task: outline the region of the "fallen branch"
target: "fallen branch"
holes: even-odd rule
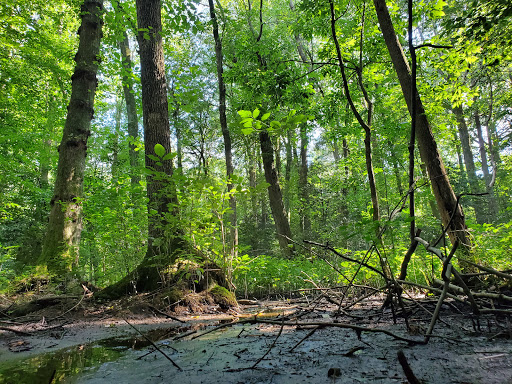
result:
[[[502,294],[493,293],[487,292],[475,292],[471,291],[472,296],[479,298],[485,298],[505,301],[510,302],[512,302],[512,297]],[[465,294],[464,289],[458,286],[453,284],[449,284],[449,290],[453,290],[451,291],[461,294]],[[434,283],[440,285],[444,283],[442,281],[438,279],[434,279]]]
[[[6,331],[14,333],[18,335],[25,336],[33,336],[33,334],[31,333],[26,332],[17,330],[12,328],[0,326],[0,330]]]
[[[282,325],[296,327],[300,326],[319,327],[317,326],[326,327],[331,327],[349,329],[355,330],[359,337],[362,332],[377,333],[383,333],[397,340],[406,342],[411,345],[422,344],[426,343],[422,340],[412,339],[400,336],[388,330],[376,328],[369,328],[352,324],[345,323],[323,322],[293,322],[289,321],[287,322],[252,318],[246,320],[224,324],[202,333],[193,337],[195,339],[210,333],[221,329],[227,327],[240,324],[240,325],[247,324],[263,324]]]

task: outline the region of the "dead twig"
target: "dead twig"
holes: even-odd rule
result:
[[[421,381],[417,379],[412,370],[407,360],[403,351],[399,350],[397,353],[399,363],[400,363],[408,381],[411,384],[421,384]]]
[[[289,321],[285,322],[272,320],[260,319],[256,317],[242,321],[224,324],[195,336],[193,339],[198,338],[215,331],[229,326],[247,324],[266,324],[292,326],[298,327],[303,326],[314,327],[316,326],[341,328],[354,330],[360,336],[362,332],[377,333],[383,333],[397,340],[406,342],[411,345],[420,344],[426,344],[423,340],[412,339],[400,336],[388,330],[376,328],[369,328],[352,324],[346,323],[322,322],[295,322]]]
[[[289,350],[289,352],[293,352],[293,350],[301,344],[310,337],[318,330],[323,328],[325,328],[321,326],[317,326],[312,330],[304,337]]]
[[[182,371],[182,368],[176,363],[163,351],[150,339],[134,326],[125,319],[123,319],[127,324],[137,332],[145,339],[158,351],[168,360],[179,370]]]
[[[177,321],[181,323],[186,323],[186,322],[165,312],[162,311],[155,307],[151,305],[148,305],[149,308],[154,311],[161,315],[162,315],[175,321]]]
[[[278,334],[274,340],[272,344],[263,356],[254,363],[254,365],[249,369],[254,369],[270,352],[274,347],[277,341],[281,335],[284,327],[285,321],[283,320],[281,324],[281,327]]]

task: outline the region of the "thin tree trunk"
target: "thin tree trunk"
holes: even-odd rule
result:
[[[82,228],[81,214],[82,210],[83,184],[88,137],[90,136],[90,126],[94,111],[94,100],[97,83],[97,75],[102,28],[103,0],[85,0],[82,6],[79,46],[75,59],[76,64],[74,73],[72,77],[72,91],[61,143],[59,147],[59,159],[53,197],[50,202],[51,208],[47,233],[43,246],[40,262],[46,264],[50,273],[64,275],[70,272],[73,264],[77,262]]]
[[[338,61],[343,81],[343,85],[346,97],[350,107],[356,119],[365,132],[365,158],[373,210],[373,220],[377,222],[380,218],[380,213],[374,172],[371,151],[371,123],[373,106],[363,85],[362,80],[361,67],[357,71],[359,83],[367,105],[368,111],[367,122],[364,121],[357,110],[351,97],[348,85],[348,80],[345,71],[345,67],[336,33],[335,24],[336,20],[334,10],[334,4],[333,0],[329,0],[331,12],[331,33],[335,44]],[[379,231],[377,227],[377,234]]]
[[[112,147],[112,156],[111,173],[114,178],[118,175],[119,167],[119,140],[121,128],[122,106],[123,100],[116,96],[115,115],[115,124],[113,142],[111,143]]]
[[[283,203],[281,190],[279,184],[278,178],[274,163],[273,154],[273,149],[269,134],[265,131],[261,131],[259,135],[261,148],[262,159],[266,181],[269,185],[268,188],[268,192],[271,209],[281,250],[284,257],[291,258],[293,249],[290,247],[287,239],[292,237],[290,228]]]
[[[135,98],[135,94],[133,86],[133,66],[132,62],[128,36],[125,30],[123,33],[123,39],[119,42],[119,46],[121,54],[123,67],[122,74],[123,89],[126,106],[128,133],[131,141],[129,145],[130,175],[132,185],[138,184],[140,180],[140,176],[138,170],[138,153],[134,141],[139,137],[138,128],[138,120],[137,107]]]
[[[393,172],[395,177],[398,191],[400,196],[404,196],[404,191],[403,187],[401,174],[399,166],[399,162],[396,155],[396,151],[390,140],[390,142],[388,143],[391,150],[391,160],[393,168]]]
[[[223,76],[223,60],[222,43],[219,35],[217,19],[213,0],[208,0],[210,11],[210,17],[212,22],[215,45],[217,73],[219,93],[219,109],[220,123],[224,142],[226,169],[226,173],[228,180],[227,188],[229,193],[229,200],[231,211],[230,243],[231,255],[236,257],[238,248],[237,204],[235,196],[232,192],[234,186],[231,180],[234,173],[232,157],[232,148],[230,132],[228,128],[226,114],[226,89]]]
[[[344,180],[342,180],[342,187],[341,191],[342,195],[342,200],[340,208],[341,219],[343,223],[347,223],[349,220],[349,215],[348,194],[348,190],[347,185],[349,177],[350,172],[349,168],[346,164],[344,167]],[[342,140],[343,150],[343,157],[346,162],[350,153],[347,141],[344,136]]]
[[[475,119],[475,126],[477,133],[479,145],[479,150],[481,158],[482,170],[484,176],[485,188],[489,196],[488,201],[489,201],[487,214],[488,212],[487,218],[489,222],[495,222],[497,215],[497,206],[496,199],[494,195],[494,191],[491,185],[491,176],[489,172],[489,166],[487,158],[487,153],[485,145],[485,141],[483,137],[480,116],[478,111],[475,111],[474,117]]]
[[[285,175],[284,198],[284,204],[286,212],[289,222],[291,218],[290,212],[291,208],[290,209],[291,195],[291,170],[293,161],[292,156],[292,147],[293,135],[294,131],[291,129],[287,129],[287,139],[285,143],[286,151],[286,160]]]
[[[455,147],[456,153],[457,155],[458,165],[460,176],[460,184],[465,188],[467,187],[468,183],[466,172],[464,165],[463,156],[462,154],[459,136],[457,132],[453,132]]]
[[[451,186],[428,121],[425,110],[418,93],[414,97],[417,108],[416,137],[422,161],[426,164],[432,187],[440,212],[443,224],[449,227],[448,234],[452,242],[458,240],[468,251],[471,247],[471,243],[465,222],[464,215]],[[412,114],[413,99],[412,94],[412,80],[410,68],[393,26],[385,0],[373,0],[381,29],[401,86],[410,113]]]
[[[457,119],[459,136],[462,148],[465,167],[468,176],[468,180],[471,193],[479,193],[480,191],[473,155],[468,127],[461,106],[452,107],[452,111]],[[478,200],[471,198],[470,199],[471,204],[474,208],[477,223],[482,224],[486,221]]]
[[[309,212],[309,205],[310,207],[309,196],[308,173],[307,154],[308,138],[306,129],[307,125],[304,123],[300,125],[300,156],[299,179],[298,185],[299,189],[300,209],[299,209],[301,228],[303,238],[306,238],[310,234],[311,228],[311,224]]]

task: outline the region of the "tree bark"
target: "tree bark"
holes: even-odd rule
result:
[[[82,221],[81,217],[86,153],[91,121],[94,113],[94,100],[97,83],[97,72],[100,60],[99,56],[102,28],[103,0],[85,0],[81,8],[81,14],[82,22],[78,32],[80,36],[79,45],[75,59],[76,65],[72,78],[72,90],[62,139],[59,149],[59,159],[53,197],[50,202],[51,208],[47,233],[43,246],[40,262],[48,266],[48,271],[55,274],[64,275],[70,272],[73,264],[77,262],[82,228]]]
[[[457,203],[456,197],[450,183],[428,120],[418,93],[414,95],[417,108],[416,138],[422,161],[426,164],[433,191],[439,208],[443,224],[449,226],[448,234],[453,244],[457,238],[465,247],[467,251],[471,248],[471,243],[465,223],[465,219],[461,208]],[[400,83],[411,116],[413,103],[411,70],[394,29],[385,0],[373,0],[382,33]]]
[[[268,188],[268,192],[272,215],[273,216],[280,247],[284,257],[291,258],[293,249],[289,244],[287,239],[292,237],[289,223],[286,214],[283,203],[281,190],[278,179],[277,172],[275,168],[273,154],[273,148],[269,134],[265,131],[261,131],[259,134],[262,158],[266,182],[269,184]]]

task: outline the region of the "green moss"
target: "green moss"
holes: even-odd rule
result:
[[[209,294],[213,297],[215,302],[222,307],[226,308],[233,307],[238,305],[236,298],[234,294],[223,287],[218,285],[216,285],[209,290]]]

